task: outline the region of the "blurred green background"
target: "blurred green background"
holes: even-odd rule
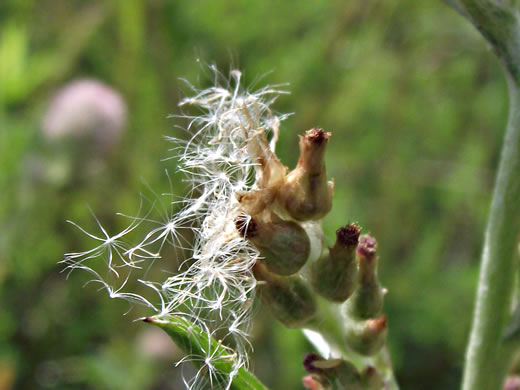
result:
[[[398,380],[404,389],[454,389],[458,387],[469,328],[483,231],[507,113],[506,89],[500,66],[475,30],[440,0],[190,0],[122,1],[1,0],[0,9],[0,390],[15,389],[181,389],[181,370],[172,364],[182,357],[170,342],[135,319],[140,315],[139,309],[126,314],[128,305],[110,299],[94,285],[83,286],[89,276],[76,271],[67,279],[58,263],[63,253],[89,247],[84,236],[64,221],[69,218],[83,225],[90,223],[89,206],[109,228],[119,223],[113,212],[134,213],[144,181],[158,193],[169,191],[164,169],[175,171],[175,160],[160,161],[173,155],[162,136],[184,136],[167,115],[178,113],[177,103],[188,90],[180,77],[203,84],[208,70],[200,64],[216,64],[221,70],[242,69],[247,84],[279,83],[289,83],[290,95],[281,98],[274,109],[296,113],[282,125],[283,131],[277,150],[285,163],[292,167],[297,160],[296,135],[317,125],[333,133],[327,157],[328,172],[336,181],[335,206],[323,225],[331,237],[338,226],[354,220],[379,239],[380,251],[380,276],[389,293],[385,304],[390,326],[389,342]],[[53,142],[42,134],[42,120],[56,90],[74,79],[95,78],[117,90],[128,106],[127,123],[120,141],[110,152],[92,157],[79,141]],[[301,389],[302,357],[311,348],[298,331],[288,331],[264,314],[255,318],[253,369],[273,389]],[[173,175],[175,193],[182,196],[186,184]]]

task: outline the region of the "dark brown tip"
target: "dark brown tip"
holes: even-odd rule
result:
[[[313,363],[320,360],[324,360],[321,356],[315,353],[309,353],[304,357],[303,364],[303,365],[306,371],[310,373],[318,373],[323,372],[323,369],[322,369],[315,367]]]
[[[363,235],[359,237],[359,242],[356,250],[358,255],[370,259],[375,256],[377,249],[377,243],[376,239],[368,235]]]
[[[377,374],[377,371],[375,367],[370,365],[363,370],[363,374],[368,377],[369,377],[373,376]]]
[[[143,320],[144,322],[149,323],[153,323],[153,319],[150,317],[145,317]]]
[[[243,237],[248,238],[252,238],[257,234],[258,230],[258,225],[254,218],[249,218],[245,215],[238,217],[235,221],[235,225],[238,231]]]
[[[330,133],[326,133],[323,129],[319,128],[314,128],[312,129],[307,131],[305,135],[305,138],[311,142],[317,144],[322,144],[322,143],[327,141],[330,136]]]
[[[353,246],[358,244],[358,240],[360,235],[361,228],[353,223],[340,228],[336,231],[336,235],[337,241],[341,244],[345,246]]]

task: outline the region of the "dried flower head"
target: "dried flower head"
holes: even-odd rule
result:
[[[250,219],[247,215],[256,214],[275,199],[274,189],[285,176],[286,169],[273,154],[281,122],[287,116],[274,114],[269,106],[285,91],[270,86],[253,92],[241,88],[241,72],[231,71],[231,77],[223,84],[218,82],[223,76],[215,70],[215,85],[207,89],[199,90],[193,88],[194,96],[182,100],[181,106],[194,106],[202,112],[196,116],[184,116],[189,122],[187,129],[192,137],[187,141],[169,138],[174,144],[180,164],[179,170],[187,176],[192,186],[190,196],[180,201],[170,200],[179,212],[166,214],[162,220],[156,220],[153,215],[156,210],[130,218],[128,227],[117,234],[111,234],[97,221],[101,234],[93,234],[72,223],[98,244],[93,249],[66,254],[63,261],[69,270],[84,269],[94,275],[94,281],[100,283],[112,297],[146,305],[156,313],[155,318],[167,317],[173,314],[186,316],[212,336],[218,331],[220,341],[232,347],[236,370],[247,364],[248,330],[251,314],[251,301],[257,283],[251,270],[260,257],[259,251],[236,229],[236,220],[246,230]],[[160,259],[167,248],[172,246],[183,250],[187,258],[176,273],[165,280],[150,281],[143,278],[151,264]],[[131,279],[136,279],[154,291],[157,299],[125,291]],[[212,359],[222,358],[208,351],[206,356],[193,358],[203,359],[211,380],[214,365]],[[142,238],[135,244],[129,244],[126,237],[139,233]],[[200,385],[199,380],[187,382],[194,389]],[[185,238],[188,231],[194,236],[189,241]],[[226,382],[228,387],[233,377],[232,373]]]

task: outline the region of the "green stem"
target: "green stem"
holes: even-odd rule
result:
[[[478,29],[485,39],[489,42],[495,53],[504,65],[506,71],[518,85],[520,81],[520,33],[517,13],[518,11],[517,0],[446,0],[451,4]]]
[[[513,348],[511,344],[504,343],[504,331],[511,316],[510,311],[517,265],[515,259],[515,252],[520,226],[520,63],[520,31],[518,17],[517,0],[447,0],[464,16],[471,21],[489,43],[504,66],[509,90],[509,118],[489,214],[482,255],[479,281],[472,327],[466,355],[466,362],[462,386],[463,390],[497,390],[501,389],[510,364]]]
[[[461,13],[472,22],[491,45],[495,53],[504,65],[509,91],[509,117],[486,230],[476,302],[471,333],[466,355],[466,361],[462,389],[467,390],[501,390],[510,363],[513,347],[504,343],[504,331],[511,316],[510,311],[517,265],[515,259],[515,249],[520,228],[520,60],[520,30],[517,17],[518,11],[515,0],[451,0]]]
[[[503,333],[510,316],[510,310],[516,267],[514,256],[520,224],[520,88],[508,77],[510,96],[510,114],[488,220],[481,263],[481,268],[472,328],[466,356],[463,386],[463,390],[492,390],[501,388],[511,359],[512,347],[503,344]]]

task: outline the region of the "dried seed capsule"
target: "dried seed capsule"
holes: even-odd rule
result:
[[[350,224],[337,230],[336,235],[336,242],[332,248],[329,248],[329,252],[323,256],[312,265],[311,278],[315,291],[327,299],[336,302],[343,302],[351,295],[355,288],[357,275],[357,267],[355,255],[356,248],[360,232],[360,228],[355,224]]]
[[[306,132],[305,136],[300,137],[300,155],[297,167],[288,174],[285,182],[281,187],[278,194],[279,201],[289,214],[295,219],[300,221],[321,219],[329,212],[332,206],[333,182],[327,182],[324,154],[330,133],[326,133],[321,129],[315,128]]]
[[[242,217],[236,221],[236,227],[241,234],[253,243],[263,257],[262,262],[267,267],[269,271],[279,275],[291,275],[299,271],[306,262],[310,253],[310,241],[308,235],[302,227],[293,221],[285,221],[276,217],[270,222],[263,222],[259,219],[253,217],[248,220]]]
[[[270,273],[262,264],[256,264],[253,269],[253,273],[258,281],[257,288],[257,292],[263,302],[270,310],[275,317],[286,326],[290,328],[301,327],[306,323],[314,316],[316,309],[316,303],[314,298],[312,292],[301,277],[295,276],[283,277]]]
[[[380,315],[382,311],[384,295],[384,290],[380,285],[377,275],[377,258],[376,253],[377,243],[375,239],[368,235],[364,235],[359,238],[359,242],[356,251],[359,273],[359,285],[352,295],[346,303],[346,312],[348,316],[360,319],[365,319],[374,318]]]
[[[280,161],[272,149],[268,141],[264,131],[257,131],[247,142],[247,146],[248,152],[251,157],[257,164],[255,168],[256,172],[255,179],[259,188],[264,189],[274,189],[278,188],[286,175],[287,169]],[[245,120],[253,127],[258,128],[262,125],[255,123],[255,119],[251,117],[251,112],[244,107],[241,110]],[[276,138],[278,137],[278,123],[272,129]]]
[[[345,321],[345,332],[347,345],[360,354],[368,356],[377,353],[382,348],[386,341],[386,337],[388,332],[386,315],[379,316],[380,317],[363,321],[349,320]]]

